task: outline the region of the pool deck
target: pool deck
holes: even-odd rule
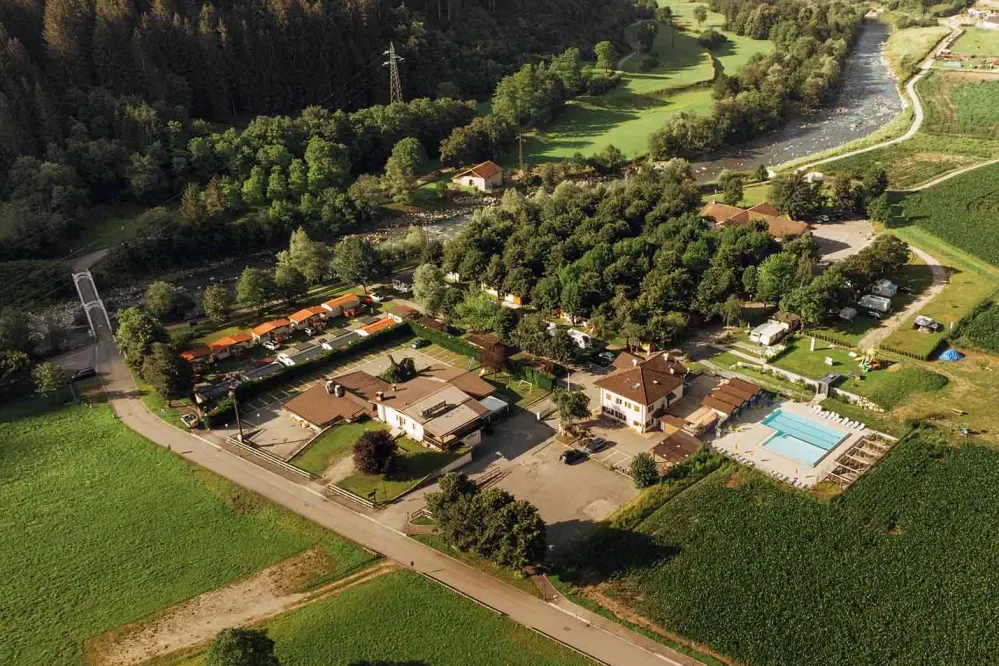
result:
[[[769,408],[750,409],[743,413],[735,423],[735,430],[712,441],[712,447],[730,456],[750,461],[752,467],[783,480],[794,482],[799,486],[812,487],[835,468],[839,458],[865,435],[866,430],[850,429],[843,425],[822,418],[810,411],[809,404],[790,401],[782,401]],[[847,436],[813,467],[765,448],[762,444],[775,430],[762,424],[763,420],[778,409],[815,421],[832,430]]]

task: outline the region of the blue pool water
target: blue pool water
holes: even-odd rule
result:
[[[777,453],[811,466],[816,464],[843,440],[846,434],[830,428],[818,421],[779,409],[764,419],[762,423],[777,431],[764,442],[763,446]]]

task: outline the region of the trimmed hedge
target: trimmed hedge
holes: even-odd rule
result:
[[[535,368],[518,360],[510,359],[507,362],[507,369],[514,378],[526,380],[542,389],[550,391],[553,390],[556,384],[556,377],[550,373]]]
[[[450,351],[481,361],[481,349],[470,344],[461,339],[436,330],[427,328],[414,322],[409,322],[409,325],[414,335],[428,340]]]

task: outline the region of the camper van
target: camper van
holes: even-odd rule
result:
[[[756,327],[750,333],[750,341],[763,346],[769,346],[775,344],[785,336],[790,331],[790,324],[783,322],[771,321]]]
[[[872,294],[879,296],[890,298],[896,295],[898,289],[897,285],[886,279],[877,280],[872,287]]]
[[[858,305],[862,308],[882,314],[886,314],[891,312],[891,300],[887,297],[870,294],[859,298]]]

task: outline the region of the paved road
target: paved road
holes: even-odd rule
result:
[[[948,282],[949,278],[946,270],[935,257],[916,247],[910,245],[910,249],[930,267],[932,278],[931,285],[915,300],[905,309],[895,314],[877,328],[869,332],[860,339],[857,346],[862,350],[867,351],[875,348],[885,339],[899,328],[902,323],[910,317],[917,315],[923,308],[941,292]]]
[[[575,614],[546,603],[438,552],[367,516],[325,499],[317,491],[285,479],[226,451],[208,439],[193,435],[166,423],[148,411],[139,398],[129,371],[115,349],[110,330],[100,329],[98,333],[97,362],[108,396],[119,419],[134,431],[191,461],[216,473],[368,548],[439,581],[495,609],[517,622],[550,636],[603,663],[624,666],[695,666],[700,663],[629,630],[579,609]]]

